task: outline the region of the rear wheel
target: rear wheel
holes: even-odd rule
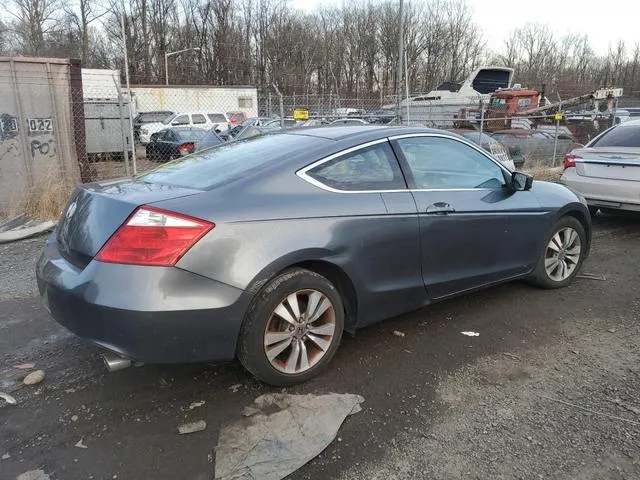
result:
[[[568,286],[577,274],[583,262],[587,247],[587,240],[585,230],[582,224],[573,217],[564,217],[557,222],[551,233],[546,240],[546,246],[537,266],[534,277],[534,282],[544,288],[558,288]]]
[[[303,382],[317,375],[333,357],[341,339],[344,322],[344,307],[339,293],[330,281],[312,271],[296,268],[285,272],[275,278],[255,298],[243,322],[238,345],[238,357],[244,367],[261,381],[276,386],[285,386]]]

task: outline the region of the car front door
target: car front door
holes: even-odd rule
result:
[[[480,149],[461,139],[435,134],[395,137],[392,143],[400,159],[417,206],[420,226],[422,272],[424,283],[431,298],[436,299],[522,275],[533,267],[538,254],[545,217],[535,196],[529,191],[514,191],[507,186],[510,173]]]

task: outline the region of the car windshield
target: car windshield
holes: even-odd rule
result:
[[[623,124],[606,132],[590,144],[589,147],[640,147],[640,125],[626,126]]]
[[[319,138],[295,135],[276,134],[272,135],[260,136],[244,140],[236,141],[168,163],[136,178],[146,182],[165,184],[200,189],[209,189],[238,179],[260,170],[270,163],[304,153],[319,142]]]
[[[149,112],[145,113],[140,113],[137,120],[140,122],[148,123],[155,122],[163,122],[169,117],[173,115],[171,112]]]
[[[166,125],[171,123],[178,115],[179,114],[174,114],[169,116],[162,122],[162,123]]]

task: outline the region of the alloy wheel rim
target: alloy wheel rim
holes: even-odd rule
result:
[[[303,289],[290,294],[280,302],[274,310],[266,326],[264,337],[264,350],[267,358],[272,366],[281,373],[292,375],[300,374],[314,367],[326,354],[334,340],[336,325],[335,309],[330,299],[324,293],[311,289]]]
[[[567,227],[560,230],[553,235],[548,244],[545,253],[545,269],[550,279],[557,282],[563,281],[570,277],[576,269],[581,255],[581,242],[580,237],[576,231],[571,227]]]

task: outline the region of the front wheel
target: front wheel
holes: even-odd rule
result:
[[[344,323],[344,307],[339,293],[332,283],[317,273],[303,269],[297,268],[286,271],[275,278],[255,298],[244,320],[240,334],[237,355],[244,367],[261,381],[274,386],[285,386],[303,382],[317,375],[333,357],[341,339]]]
[[[550,289],[563,287],[569,285],[579,271],[584,259],[587,249],[587,239],[584,227],[575,217],[564,217],[557,222],[547,239],[544,251],[538,262],[534,276],[534,283],[541,287]]]

